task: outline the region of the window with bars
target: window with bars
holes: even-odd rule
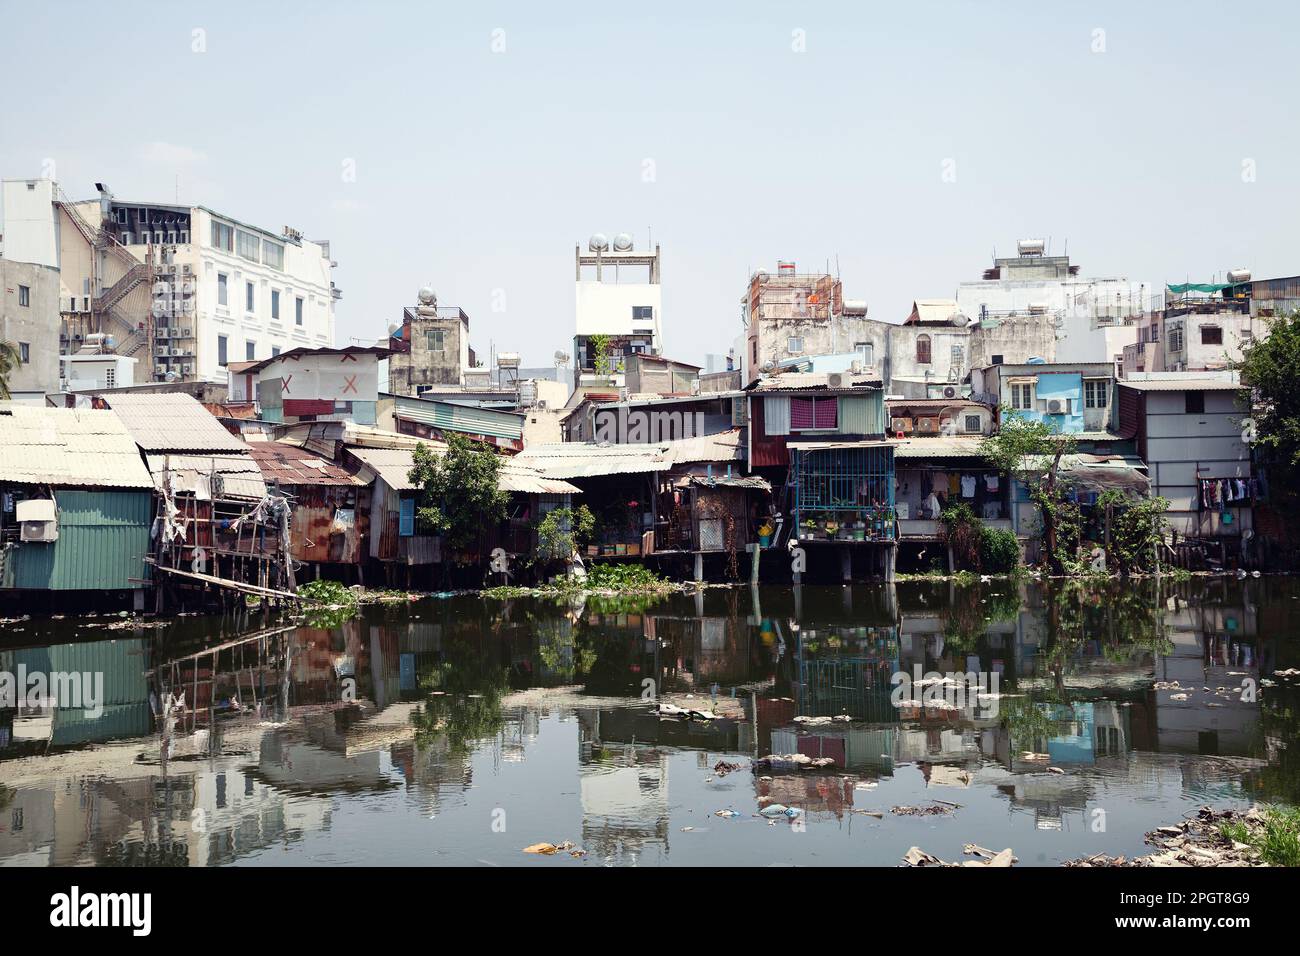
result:
[[[825,397],[792,397],[790,401],[791,431],[812,430],[832,430],[838,426],[838,398],[833,396]]]
[[[1032,384],[1028,383],[1024,384],[1015,384],[1013,383],[1011,387],[1012,408],[1019,410],[1028,410],[1033,407]]]
[[[916,360],[918,364],[930,364],[932,360],[931,357],[931,338],[927,335],[919,335],[916,341]]]

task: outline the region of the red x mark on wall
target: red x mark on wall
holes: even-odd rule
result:
[[[357,374],[351,376],[345,376],[346,383],[342,390],[341,394],[345,394],[350,391],[359,395],[356,385]]]
[[[281,379],[282,385],[282,392],[286,394],[290,392],[289,384],[292,378],[292,373],[290,375]]]

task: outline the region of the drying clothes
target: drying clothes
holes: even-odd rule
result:
[[[950,497],[958,497],[961,493],[962,477],[957,474],[950,474],[948,477],[948,493]]]
[[[976,480],[974,475],[961,475],[960,480],[961,496],[964,498],[974,498],[976,487]]]
[[[997,492],[999,488],[999,480],[997,475],[986,475],[985,480],[986,490],[990,492]]]
[[[930,473],[930,490],[935,493],[948,493],[948,478],[945,472],[936,471]]]
[[[940,514],[940,505],[937,497],[933,492],[925,499],[925,507],[930,517],[935,518]]]

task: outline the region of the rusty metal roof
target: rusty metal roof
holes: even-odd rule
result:
[[[666,471],[677,465],[695,462],[720,462],[744,460],[743,433],[737,428],[721,433],[678,440],[641,444],[621,444],[578,442],[565,442],[530,445],[512,459],[512,463],[529,467],[549,477],[565,479],[623,474],[641,474]]]
[[[88,487],[148,488],[153,484],[132,437],[118,417],[107,410],[53,408],[0,404],[0,480],[24,484],[48,484],[57,486]]]
[[[284,485],[358,485],[363,483],[338,465],[306,449],[277,442],[254,442],[249,445],[249,453],[260,469],[263,477],[268,483],[274,482]]]
[[[210,412],[191,395],[179,393],[158,393],[154,394],[112,394],[101,397],[121,420],[138,446],[147,453],[182,452],[243,452],[247,446],[243,441],[226,430]]]

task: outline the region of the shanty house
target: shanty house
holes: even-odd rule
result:
[[[112,412],[90,409],[63,409],[7,405],[0,408],[0,588],[23,591],[139,591],[144,585],[153,511],[151,479],[128,430]]]
[[[349,420],[368,425],[375,425],[378,396],[378,360],[391,352],[387,348],[351,346],[344,348],[296,348],[243,368],[239,374],[256,379],[256,398],[262,419],[269,422],[330,421]]]
[[[313,567],[319,577],[322,565],[335,565],[361,569],[369,557],[370,487],[360,479],[332,461],[306,449],[278,442],[255,442],[249,445],[249,453],[260,469],[264,480],[273,493],[282,493],[289,499],[291,510],[289,552],[294,560]]]

